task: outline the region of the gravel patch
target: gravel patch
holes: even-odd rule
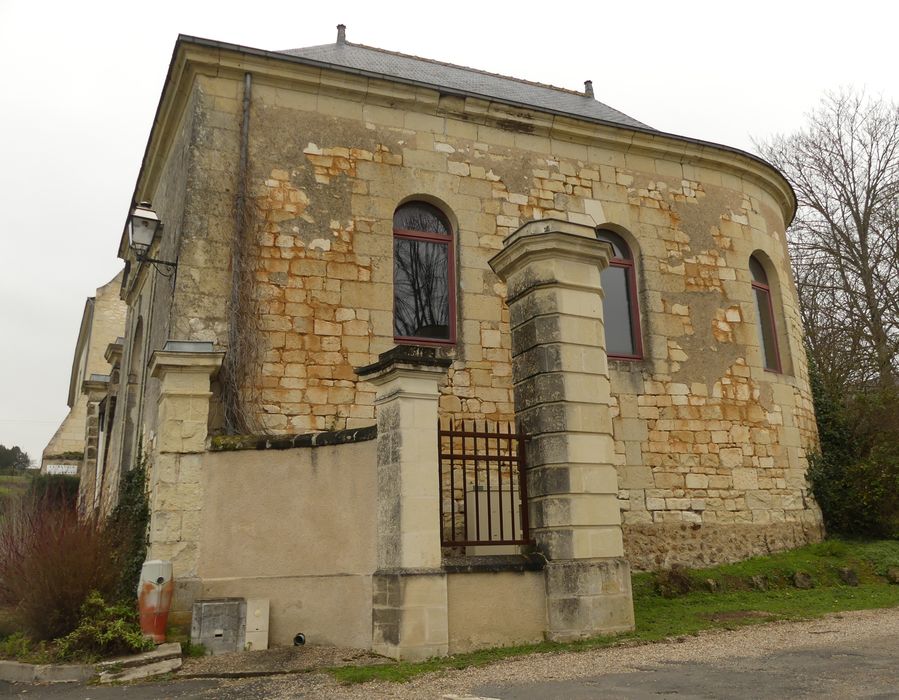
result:
[[[810,621],[798,622],[778,622],[742,628],[734,631],[709,631],[694,637],[684,637],[661,643],[600,649],[590,651],[527,655],[476,669],[448,670],[420,676],[405,684],[374,682],[351,686],[341,686],[330,676],[317,673],[266,679],[263,686],[260,681],[242,680],[229,681],[218,690],[226,688],[240,697],[353,699],[388,698],[415,700],[423,698],[442,698],[447,695],[467,696],[474,688],[494,684],[523,684],[551,680],[566,680],[600,675],[632,672],[664,664],[682,662],[713,662],[726,659],[759,657],[780,651],[888,637],[899,638],[899,608],[840,613]]]

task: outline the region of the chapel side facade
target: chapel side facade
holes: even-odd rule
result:
[[[112,367],[106,355],[108,346],[115,343],[125,327],[126,306],[119,297],[122,280],[122,272],[97,289],[95,295],[86,300],[73,358],[67,401],[69,411],[44,449],[41,458],[41,473],[64,471],[84,478],[85,465],[95,466],[97,457],[94,441],[97,437],[100,407],[98,393],[104,393]]]
[[[247,347],[236,366],[213,384],[212,433],[225,431],[230,394],[239,393],[247,424],[276,435],[363,427],[375,423],[374,389],[354,371],[394,346],[394,212],[407,201],[426,201],[442,211],[452,227],[456,340],[441,350],[452,362],[438,402],[443,417],[499,421],[516,419],[506,288],[488,265],[509,234],[531,219],[559,219],[615,232],[633,256],[642,352],[636,359],[609,359],[613,426],[626,554],[635,568],[732,560],[821,538],[823,525],[806,483],[807,456],[817,442],[800,321],[784,233],[796,205],[789,185],[773,168],[741,152],[691,140],[565,117],[242,50],[182,40],[176,52],[134,201],[149,200],[165,225],[156,256],[178,260],[178,273],[168,277],[130,258],[122,293],[129,306],[122,366],[131,368],[113,440],[118,474],[154,441],[158,382],[146,373],[150,357],[168,339],[207,341],[229,354],[238,333]],[[767,271],[780,371],[767,370],[750,267],[753,256]],[[107,510],[115,501],[115,475],[101,496]]]

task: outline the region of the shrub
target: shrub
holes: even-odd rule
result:
[[[136,597],[136,592],[143,562],[146,558],[147,546],[147,532],[150,516],[149,504],[146,492],[146,467],[145,460],[140,460],[136,466],[123,474],[122,478],[118,503],[109,516],[106,526],[110,533],[115,533],[121,545],[117,552],[116,566],[121,573],[120,581],[116,591],[116,599],[123,601],[133,601]]]
[[[0,643],[0,654],[5,658],[10,658],[21,659],[28,658],[32,650],[30,640],[20,632],[16,632],[3,639]]]
[[[75,508],[77,504],[79,485],[79,476],[39,474],[32,477],[26,494],[28,498]]]
[[[654,573],[654,587],[656,592],[661,596],[665,598],[672,598],[687,594],[693,590],[694,585],[687,569],[679,565],[675,565],[668,569],[663,569]]]
[[[56,652],[58,657],[64,660],[79,659],[90,659],[102,656],[112,656],[142,651],[154,648],[154,643],[142,635],[138,622],[138,615],[133,605],[121,604],[108,604],[99,592],[91,591],[80,610],[80,617],[77,627],[63,637],[57,640]]]
[[[15,502],[0,521],[0,603],[12,607],[21,629],[36,640],[51,640],[66,634],[77,626],[81,607],[91,590],[98,590],[105,595],[113,592],[120,580],[120,573],[115,565],[117,545],[95,521],[79,519],[75,509],[50,492],[40,493],[36,492]]]
[[[861,389],[849,395],[835,395],[823,387],[812,375],[812,379],[821,448],[821,454],[810,456],[809,479],[812,491],[822,511],[827,529],[832,533],[858,536],[899,537],[899,395],[894,388]]]

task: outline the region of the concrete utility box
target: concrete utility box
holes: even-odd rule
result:
[[[269,599],[258,599],[247,599],[246,606],[245,640],[244,646],[246,650],[268,649],[269,615],[270,604]]]
[[[203,644],[210,653],[217,654],[244,650],[247,604],[244,598],[222,598],[220,599],[198,600],[193,603],[191,630],[191,644]]]

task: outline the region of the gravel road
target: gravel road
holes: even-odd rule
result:
[[[0,697],[45,698],[64,700],[156,700],[160,698],[198,698],[229,700],[305,698],[326,699],[457,699],[483,697],[523,700],[554,698],[573,700],[598,697],[643,699],[675,694],[680,698],[830,698],[899,698],[899,608],[836,614],[808,622],[770,623],[729,631],[716,631],[663,643],[605,649],[576,653],[534,654],[475,669],[445,671],[421,676],[405,684],[381,683],[341,686],[327,674],[303,673],[262,678],[177,680],[121,686],[0,684]]]
[[[446,671],[419,677],[405,684],[375,683],[342,687],[329,678],[318,674],[268,679],[264,682],[234,681],[219,687],[217,697],[365,699],[378,698],[413,699],[470,696],[482,688],[508,687],[555,681],[575,680],[607,675],[638,672],[661,665],[694,662],[721,663],[740,658],[751,659],[794,650],[858,645],[881,639],[894,649],[899,649],[899,608],[842,613],[806,622],[774,623],[748,627],[733,631],[715,631],[670,642],[575,653],[537,654],[497,663],[483,668]],[[899,669],[895,669],[895,694],[880,697],[899,697]]]

